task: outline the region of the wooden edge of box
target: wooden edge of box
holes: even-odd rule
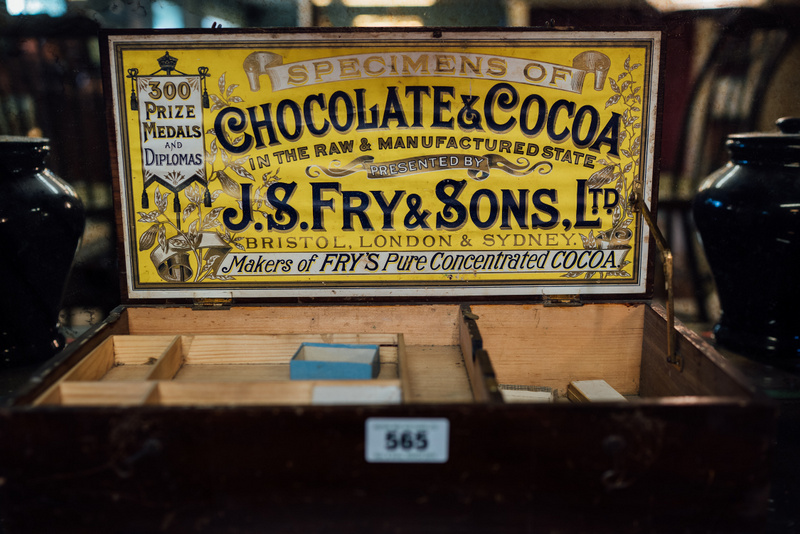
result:
[[[665,340],[667,335],[667,311],[661,306],[655,303],[645,309],[640,390],[648,392],[648,396],[670,397],[680,396],[686,391],[694,391],[700,394],[715,397],[731,396],[769,402],[768,397],[763,393],[731,362],[698,334],[686,326],[679,320],[675,320],[677,355],[683,359],[683,369],[679,370],[667,361],[666,346]]]
[[[119,334],[127,334],[129,329],[127,313],[124,306],[118,306],[111,311],[105,320],[92,326],[55,356],[41,365],[26,383],[22,385],[16,394],[6,402],[8,406],[18,406],[31,404],[49,388],[59,381],[77,365],[90,352],[96,349],[109,337]]]

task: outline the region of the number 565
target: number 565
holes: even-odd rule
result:
[[[385,444],[387,450],[396,450],[399,448],[405,450],[425,450],[428,446],[428,440],[426,430],[421,430],[416,432],[408,431],[404,431],[398,434],[398,431],[390,430],[385,434]]]

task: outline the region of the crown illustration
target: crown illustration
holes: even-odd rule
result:
[[[157,60],[162,70],[164,70],[169,75],[173,69],[174,71],[178,60],[170,55],[167,51],[164,56],[161,57]]]

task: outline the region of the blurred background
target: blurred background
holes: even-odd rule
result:
[[[800,101],[795,90],[800,80],[800,44],[797,30],[800,19],[800,2],[785,0],[236,0],[0,0],[0,135],[44,136],[51,140],[50,169],[76,187],[88,211],[87,227],[63,302],[62,322],[69,337],[80,334],[88,325],[101,321],[120,300],[109,158],[97,34],[101,28],[140,29],[195,28],[410,26],[447,27],[512,27],[597,29],[662,28],[665,33],[665,67],[659,221],[676,257],[676,311],[685,322],[704,325],[712,323],[719,312],[710,275],[697,242],[688,204],[701,179],[728,161],[723,142],[730,132],[773,131],[776,118],[800,115]]]

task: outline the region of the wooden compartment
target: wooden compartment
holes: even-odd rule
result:
[[[112,335],[90,352],[55,384],[34,401],[34,405],[190,405],[288,404],[293,405],[311,404],[316,386],[394,388],[403,392],[399,361],[406,357],[402,334],[320,334],[222,335]],[[380,344],[381,373],[376,379],[367,381],[292,381],[289,375],[289,360],[299,345],[305,343],[361,343]]]
[[[668,363],[666,310],[645,304],[625,303],[600,303],[576,307],[550,307],[539,304],[509,305],[472,305],[485,349],[490,355],[498,383],[550,387],[563,397],[570,382],[576,380],[604,379],[622,395],[654,400],[660,398],[695,396],[751,398],[756,392],[737,370],[695,333],[681,324],[677,325],[678,352],[683,358],[683,370]]]
[[[407,313],[401,308],[386,318],[369,317],[375,308],[367,306],[354,308],[318,308],[240,308],[219,312],[195,311],[186,308],[130,307],[121,310],[121,316],[108,325],[109,336],[93,336],[78,350],[70,350],[69,363],[57,368],[62,373],[48,388],[26,396],[33,405],[199,404],[204,405],[237,404],[292,405],[311,404],[314,386],[345,382],[354,388],[360,385],[395,385],[402,388],[403,404],[473,402],[475,398],[468,370],[473,361],[472,336],[456,306],[411,307]],[[381,372],[377,379],[365,381],[290,381],[289,360],[302,342],[329,343],[364,343],[380,345]],[[391,333],[395,322],[410,333]],[[486,398],[486,386],[478,382],[478,396]],[[337,333],[315,333],[320,330]],[[249,334],[258,329],[262,334]]]

